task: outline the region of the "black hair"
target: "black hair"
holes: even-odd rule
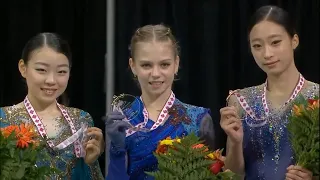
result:
[[[26,44],[23,49],[21,58],[27,66],[31,56],[34,51],[43,47],[48,47],[59,53],[64,54],[67,58],[69,63],[69,67],[71,68],[71,64],[72,56],[71,52],[70,47],[67,41],[65,40],[59,35],[58,34],[45,32],[46,33],[40,33],[30,39]],[[68,99],[66,94],[65,92],[58,98],[58,102],[62,104],[67,105],[68,103]]]
[[[251,18],[248,28],[248,33],[249,35],[251,31],[254,26],[260,22],[265,20],[270,21],[282,26],[287,32],[289,35],[289,36],[293,37],[296,33],[296,32],[293,20],[291,18],[288,12],[281,8],[276,6],[266,5],[268,6],[263,6],[258,9]]]

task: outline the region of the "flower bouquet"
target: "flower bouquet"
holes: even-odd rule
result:
[[[289,118],[289,121],[287,127],[290,135],[290,139],[292,146],[297,166],[298,165],[306,169],[310,170],[313,174],[313,176],[319,176],[319,156],[320,152],[319,135],[319,100],[318,96],[313,99],[306,99],[302,96],[298,96],[293,106],[293,112]]]
[[[158,146],[154,154],[158,161],[158,170],[154,172],[145,172],[149,175],[155,177],[156,180],[167,180],[171,179],[180,180],[192,180],[213,179],[211,180],[220,179],[233,179],[235,176],[235,174],[229,170],[222,171],[224,164],[224,160],[221,154],[222,150],[217,150],[213,152],[209,150],[207,146],[193,133],[182,138],[171,139],[170,137],[163,140],[159,142]]]
[[[24,124],[20,124],[20,126],[16,125],[11,125],[0,129],[0,161],[1,159],[0,168],[0,180],[17,180],[21,179],[26,180],[35,180],[46,179],[49,175],[60,173],[57,169],[47,166],[37,167],[35,163],[39,160],[44,161],[50,159],[50,157],[44,149],[45,147],[45,142],[40,141],[35,130],[33,125]]]

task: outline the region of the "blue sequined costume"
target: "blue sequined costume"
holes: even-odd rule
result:
[[[147,171],[149,172],[157,169],[157,160],[152,153],[156,150],[159,141],[169,137],[173,138],[177,137],[181,137],[190,133],[193,132],[197,134],[206,141],[210,148],[214,148],[214,133],[212,120],[210,114],[209,109],[194,106],[183,103],[176,98],[173,105],[170,109],[168,118],[163,125],[150,132],[137,132],[131,135],[126,138],[126,149],[122,151],[115,151],[111,142],[110,153],[110,161],[108,173],[106,180],[126,180],[128,179],[132,180],[153,179],[153,177],[148,176],[143,172]],[[130,122],[134,125],[141,123],[144,119],[143,114],[143,103],[139,100],[135,100],[141,103],[136,103],[134,108],[139,110],[139,114]],[[149,129],[153,126],[154,122],[150,118],[145,126]]]
[[[94,162],[92,165],[88,165],[85,163],[83,158],[76,158],[74,151],[74,145],[70,145],[64,149],[60,150],[52,150],[49,146],[44,150],[50,153],[51,158],[51,162],[38,162],[37,165],[39,167],[43,165],[47,166],[50,165],[59,169],[63,173],[58,176],[51,177],[51,179],[72,180],[99,180],[104,179],[98,161]],[[0,128],[2,128],[11,125],[18,125],[21,123],[29,123],[33,124],[33,122],[25,108],[21,102],[20,104],[12,106],[4,107],[0,108]],[[74,123],[76,130],[81,129],[81,122],[86,122],[89,126],[93,127],[93,121],[89,113],[79,109],[67,107],[62,108],[66,109]],[[57,134],[55,136],[49,137],[55,144],[59,144],[72,135],[72,133],[67,122],[62,116],[55,119],[59,124],[56,130]]]
[[[284,180],[287,172],[287,167],[295,163],[291,146],[288,136],[286,125],[288,121],[288,117],[292,112],[292,103],[291,103],[283,109],[269,109],[271,115],[267,120],[266,124],[260,127],[253,127],[258,121],[253,120],[253,118],[247,115],[243,108],[240,112],[241,116],[244,120],[243,122],[244,138],[243,142],[245,166],[245,180]],[[261,118],[265,113],[262,101],[263,90],[264,84],[261,85],[247,88],[237,91],[237,93],[244,97],[256,116]],[[315,96],[319,96],[319,84],[318,84],[307,81],[300,92],[305,98],[314,98]],[[270,108],[270,102],[267,101]],[[237,102],[239,106],[241,101]]]

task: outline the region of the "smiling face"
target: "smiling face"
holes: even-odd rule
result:
[[[161,42],[154,41],[150,42],[140,42],[135,45],[135,52],[134,59],[130,58],[129,63],[133,74],[137,76],[142,92],[153,95],[158,95],[171,91],[175,73],[179,72],[178,71],[179,63],[179,58],[176,54],[174,50],[172,42],[170,40]]]
[[[268,74],[273,75],[279,74],[286,70],[290,67],[294,65],[294,49],[298,46],[299,40],[297,34],[291,37],[283,26],[270,21],[264,20],[254,25],[250,33],[250,41],[251,51],[255,60],[257,64],[262,70]]]
[[[44,46],[44,47],[34,50],[30,55],[28,61],[20,60],[19,63],[19,70],[21,74],[26,80],[28,88],[28,96],[40,102],[47,103],[52,103],[66,90],[68,83],[70,72],[70,67],[68,59],[64,54],[59,53],[48,47]]]

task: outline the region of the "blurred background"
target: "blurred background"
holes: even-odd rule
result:
[[[309,80],[319,84],[319,0],[234,0],[230,1],[224,0],[83,0],[36,0],[30,1],[13,0],[1,2],[0,18],[2,25],[1,31],[0,66],[0,106],[8,106],[22,101],[26,94],[26,88],[19,73],[17,64],[21,56],[22,50],[28,39],[40,32],[54,32],[63,36],[71,44],[73,55],[73,65],[67,92],[70,105],[87,111],[93,116],[96,126],[104,130],[104,125],[101,119],[106,113],[111,94],[127,93],[139,95],[139,90],[132,78],[128,63],[129,53],[128,48],[131,37],[136,28],[148,24],[157,24],[162,23],[170,26],[181,47],[181,67],[178,74],[179,80],[174,85],[174,91],[177,97],[184,102],[210,108],[215,124],[220,147],[224,147],[226,138],[219,126],[219,109],[224,106],[228,91],[260,84],[265,81],[265,74],[259,69],[249,51],[247,28],[249,19],[255,10],[264,5],[277,5],[287,10],[296,21],[296,27],[301,41],[295,55],[297,68]],[[100,159],[101,169],[105,168],[104,154]]]

